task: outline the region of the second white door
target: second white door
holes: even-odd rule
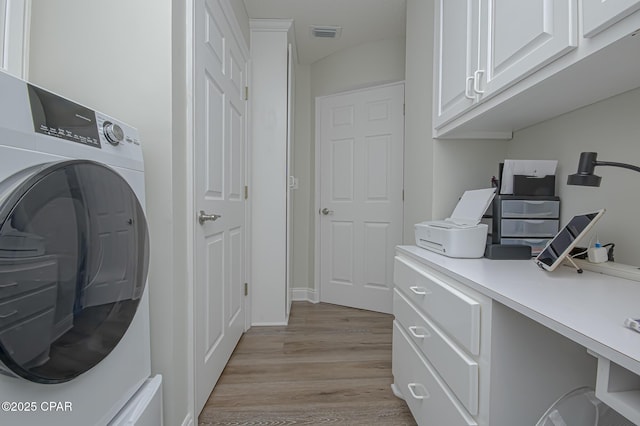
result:
[[[393,281],[392,270],[394,247],[402,242],[403,196],[404,108],[404,84],[400,83],[319,98],[317,102],[317,142],[319,146],[319,206],[320,274],[320,301],[391,314]]]

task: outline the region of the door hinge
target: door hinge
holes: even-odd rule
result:
[[[244,100],[248,100],[249,98],[249,90],[248,86],[245,86],[244,91]]]
[[[248,283],[244,283],[244,295],[247,296],[248,296]]]
[[[244,190],[244,197],[246,201],[248,198],[248,186],[245,185]]]
[[[406,200],[405,199],[405,192],[406,191],[402,190],[402,201]]]
[[[406,105],[407,104],[403,103],[403,115],[406,115]]]

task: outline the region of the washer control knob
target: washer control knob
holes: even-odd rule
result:
[[[103,127],[103,131],[106,138],[109,143],[115,146],[122,142],[124,138],[124,133],[122,129],[119,125],[106,121],[105,120]]]

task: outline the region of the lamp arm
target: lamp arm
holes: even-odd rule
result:
[[[593,166],[611,166],[623,168],[631,170],[638,172],[640,172],[640,167],[629,164],[616,162],[600,161],[595,161]]]

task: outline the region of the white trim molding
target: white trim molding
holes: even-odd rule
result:
[[[0,36],[0,68],[17,77],[25,79],[27,77],[29,29],[30,16],[30,0],[0,0],[0,17],[3,21],[3,25],[0,28],[1,33]]]

